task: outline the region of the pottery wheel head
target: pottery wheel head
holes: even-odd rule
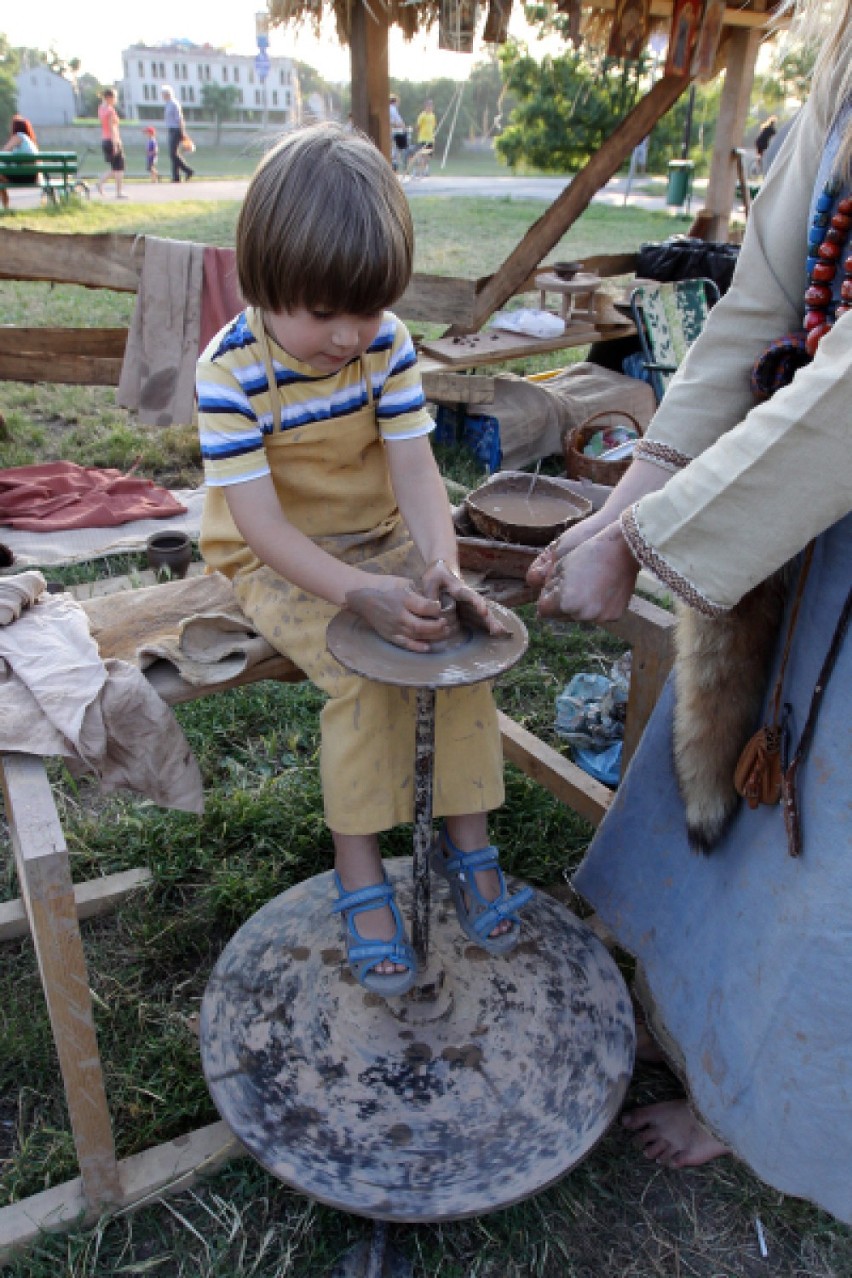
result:
[[[336,660],[349,671],[380,683],[417,688],[444,688],[467,685],[494,679],[516,664],[528,647],[528,635],[523,622],[509,610],[491,602],[490,608],[507,629],[508,635],[496,637],[479,630],[465,629],[460,641],[455,640],[443,650],[426,653],[412,652],[384,640],[358,615],[345,608],[333,618],[327,630],[327,647]]]

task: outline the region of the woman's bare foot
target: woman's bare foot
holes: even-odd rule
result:
[[[652,1159],[662,1166],[677,1168],[703,1165],[718,1157],[729,1154],[730,1150],[714,1137],[699,1121],[685,1100],[656,1103],[622,1115],[622,1124],[627,1130],[635,1134],[646,1158]]]
[[[667,1061],[665,1055],[651,1034],[643,1017],[637,1013],[636,1018],[636,1059],[646,1064],[655,1064],[666,1065]]]

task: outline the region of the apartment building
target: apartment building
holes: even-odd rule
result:
[[[134,44],[122,51],[124,77],[119,86],[123,114],[134,119],[162,122],[164,110],[161,85],[171,85],[182,106],[187,122],[209,117],[203,110],[203,86],[211,83],[234,87],[238,94],[232,119],[236,122],[286,125],[299,122],[302,113],[297,71],[289,58],[270,57],[267,78],[262,83],[256,69],[255,55],[232,54],[209,45],[198,45],[185,40],[175,40],[163,45],[153,46]]]

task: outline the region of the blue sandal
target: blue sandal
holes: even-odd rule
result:
[[[521,921],[518,912],[533,899],[534,890],[526,886],[510,896],[498,859],[498,849],[492,845],[465,854],[455,846],[444,829],[434,843],[431,858],[431,869],[448,882],[459,923],[467,936],[487,951],[494,954],[505,954],[515,947],[520,937]],[[475,878],[477,872],[496,869],[501,893],[493,900],[487,900],[478,889]],[[495,936],[489,935],[503,918],[514,925],[510,929]]]
[[[347,958],[353,973],[360,984],[369,991],[385,997],[393,997],[405,994],[414,984],[417,973],[417,960],[413,949],[406,939],[404,925],[394,897],[394,889],[385,874],[383,883],[350,892],[344,890],[339,876],[335,871],[334,882],[339,898],[332,908],[332,913],[343,914],[347,925]],[[390,909],[395,925],[395,936],[389,940],[368,940],[361,937],[355,926],[356,915],[383,907]],[[406,965],[406,972],[384,974],[375,972],[374,968],[385,960]]]

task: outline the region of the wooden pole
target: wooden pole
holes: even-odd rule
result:
[[[388,21],[387,9],[381,4],[367,6],[363,0],[357,0],[352,10],[350,33],[351,92],[353,124],[370,137],[389,160],[391,153],[389,102]]]
[[[726,241],[735,196],[736,178],[736,149],[741,146],[761,36],[759,31],[739,29],[731,32],[728,36],[725,80],[720,100],[715,139],[702,222],[703,237],[711,241]]]
[[[593,197],[617,171],[635,147],[670,108],[689,84],[689,76],[666,76],[655,83],[649,92],[624,119],[611,136],[581,170],[545,213],[529,230],[500,268],[485,283],[477,297],[472,330],[452,329],[451,333],[479,330],[491,315],[519,290],[529,275],[589,205]]]

